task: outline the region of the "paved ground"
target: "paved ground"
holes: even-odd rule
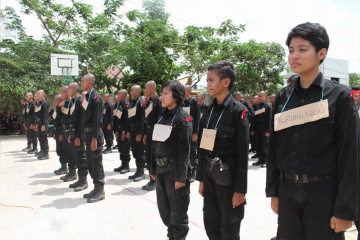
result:
[[[69,239],[73,238],[90,240],[95,239],[116,239],[129,240],[166,239],[166,229],[159,216],[156,201],[155,191],[149,192],[141,190],[141,186],[145,184],[150,178],[146,174],[146,181],[135,183],[126,179],[130,174],[122,175],[113,172],[113,168],[120,166],[118,151],[103,156],[106,178],[106,200],[89,205],[82,196],[85,192],[76,193],[68,188],[69,184],[59,180],[59,176],[53,175],[53,170],[59,168],[58,158],[55,152],[55,143],[54,139],[49,139],[50,150],[50,160],[40,161],[33,156],[19,151],[27,144],[24,136],[0,136],[0,239],[26,239],[45,240]],[[277,217],[272,212],[269,206],[270,202],[265,196],[265,168],[249,166],[249,182],[245,217],[242,223],[241,232],[241,239],[250,240],[267,240],[276,235]],[[202,197],[197,193],[198,182],[191,185],[191,200],[189,209],[190,227],[188,239],[203,240],[207,239],[203,226],[202,213]],[[356,231],[346,233],[347,240],[356,239]],[[134,160],[131,160],[131,171],[133,174],[135,167]],[[92,182],[86,192],[93,188]],[[250,165],[254,161],[248,161]]]

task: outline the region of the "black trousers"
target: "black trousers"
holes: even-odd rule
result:
[[[70,131],[63,128],[63,132],[62,130],[63,136],[63,145],[65,157],[67,161],[69,170],[70,169],[76,169],[74,156],[73,155],[71,149],[71,143],[68,143],[69,132]]]
[[[250,135],[249,133],[250,139],[250,144],[251,148],[255,150],[256,151],[255,136],[251,135],[251,131],[249,128]]]
[[[32,128],[31,130],[29,126],[28,133],[29,131],[29,136],[31,140],[31,142],[33,145],[32,149],[33,147],[33,149],[37,149],[37,138],[36,133]]]
[[[337,191],[337,186],[336,179],[332,179],[324,181],[302,184],[293,182],[285,177],[281,176],[281,180],[279,186],[279,213],[278,240],[290,240],[319,239],[344,240],[344,232],[336,233],[330,227],[330,220],[333,215],[333,209]]]
[[[145,166],[145,152],[144,154],[145,147],[143,143],[143,136],[140,142],[137,142],[136,139],[137,134],[139,126],[137,125],[132,125],[134,126],[130,126],[130,137],[132,153],[134,158],[135,158],[136,162],[137,169],[143,169]]]
[[[26,131],[27,143],[28,144],[26,145],[31,146],[32,140],[30,130],[30,126],[25,126],[29,129]]]
[[[255,135],[254,133],[256,148],[256,153],[258,154],[259,158],[259,159],[266,160],[267,155],[267,151],[268,147],[269,139],[268,137],[265,137],[265,129],[264,125],[257,123],[256,122],[255,131]]]
[[[125,140],[123,141],[121,141],[121,137],[122,131],[125,131],[125,127],[124,126],[120,126],[122,127],[119,127],[119,132],[117,141],[118,143],[118,150],[120,154],[120,160],[124,162],[125,163],[129,163],[131,158],[130,153],[130,140],[125,137]]]
[[[41,132],[41,127],[45,125],[38,125],[38,136],[40,144],[40,147],[43,152],[48,153],[49,151],[48,138],[47,140],[48,129],[46,125],[45,126],[45,131]]]
[[[61,130],[56,130],[55,132],[56,148],[56,152],[59,157],[59,161],[61,164],[62,165],[66,165],[67,161],[66,157],[65,156],[64,146],[63,142],[64,141],[67,141],[68,140],[63,138],[63,141],[61,141],[59,141],[59,138],[61,134]]]
[[[110,130],[107,130],[107,128],[108,124],[104,124],[103,126],[105,127],[103,129],[105,141],[106,143],[106,147],[109,148],[113,145],[113,132],[112,128],[113,128],[112,124]]]
[[[194,141],[191,141],[190,150],[190,159],[191,165],[193,169],[197,169],[198,162],[197,155],[198,145],[198,141],[192,142]]]
[[[234,176],[232,183],[228,186],[221,186],[216,183],[210,172],[210,165],[206,163],[203,176],[204,190],[203,197],[204,195],[204,206],[203,210],[204,216],[204,224],[207,235],[210,240],[236,240],[240,239],[240,230],[241,222],[244,216],[244,207],[245,203],[239,206],[234,209],[232,205],[232,200],[234,193]]]
[[[154,148],[154,144],[152,140],[152,138],[154,126],[149,127],[151,128],[147,127],[146,128],[146,140],[145,149],[147,169],[150,170],[150,167],[152,163],[152,161],[156,161],[155,159]]]
[[[94,151],[91,150],[92,134],[92,132],[85,132],[86,152],[86,156],[87,164],[90,175],[93,180],[94,186],[97,187],[104,186],[105,182],[105,176],[102,161],[102,147],[103,137],[104,139],[103,133],[101,129],[99,129],[99,136],[97,139],[97,149]]]
[[[75,146],[75,138],[71,138],[71,151],[73,156],[75,166],[78,168],[78,175],[81,176],[86,177],[88,174],[88,168],[86,158],[84,142],[80,137],[80,144],[79,146]]]
[[[188,216],[187,212],[190,201],[190,183],[187,179],[185,186],[179,189],[175,189],[174,170],[174,162],[170,165],[161,167],[159,166],[156,167],[156,183],[157,185],[156,190],[158,207],[161,218],[163,222],[168,228],[168,238],[185,238],[187,235],[189,230],[188,223]]]

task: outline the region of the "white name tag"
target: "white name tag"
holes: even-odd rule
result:
[[[262,109],[255,111],[255,115],[257,115],[265,112],[265,108],[262,108]]]
[[[130,118],[136,115],[136,111],[137,107],[136,106],[130,109],[128,109],[128,118]]]
[[[73,105],[70,109],[70,115],[72,115],[73,111],[74,113],[75,107],[75,101]]]
[[[103,109],[103,114],[106,114],[106,109]]]
[[[69,109],[62,107],[61,110],[61,112],[67,115],[68,115],[69,111]]]
[[[190,116],[190,107],[183,107],[183,111],[184,109]]]
[[[119,110],[118,109],[114,109],[113,112],[113,116],[116,116],[116,114]]]
[[[85,98],[82,102],[82,104],[81,104],[85,111],[87,110],[88,104],[87,100]]]
[[[200,117],[202,120],[203,115],[201,112]]]
[[[35,112],[39,112],[41,110],[41,106],[35,108]]]
[[[359,116],[360,118],[360,107],[358,111]]]
[[[25,114],[25,110],[23,110],[23,114]]]
[[[301,125],[309,122],[313,122],[321,119],[329,117],[329,112],[328,101],[327,99],[317,102],[300,107],[286,111],[280,114],[280,113],[276,114],[274,118],[274,127],[275,131],[277,131],[291,127],[297,125]]]
[[[145,118],[147,118],[147,117],[151,112],[153,109],[153,103],[152,101],[145,111]]]
[[[54,111],[52,115],[52,118],[55,119],[57,115],[56,111]]]
[[[154,127],[153,134],[153,141],[158,141],[163,142],[168,139],[171,133],[172,127],[170,126],[160,124],[156,124]]]
[[[120,110],[117,110],[116,115],[117,118],[121,119],[122,113]]]
[[[211,129],[205,129],[204,127],[202,137],[201,139],[200,148],[205,149],[211,151],[213,151],[214,146],[216,137],[217,130]]]
[[[26,111],[26,113],[29,113],[29,108],[27,108]]]

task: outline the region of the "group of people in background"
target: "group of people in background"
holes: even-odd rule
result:
[[[203,215],[206,234],[210,240],[240,240],[240,228],[246,202],[249,151],[253,151],[258,161],[252,165],[267,166],[266,196],[271,198],[271,207],[275,214],[279,214],[277,239],[344,239],[344,233],[354,220],[358,228],[359,209],[359,122],[360,89],[357,85],[353,89],[326,79],[319,71],[319,64],[325,59],[329,45],[329,40],[325,29],[319,24],[307,23],[296,26],[289,34],[286,43],[289,48],[289,63],[293,71],[299,73],[289,78],[288,85],[277,94],[271,95],[268,104],[266,92],[260,91],[252,100],[252,104],[239,92],[230,93],[235,80],[236,72],[233,65],[223,60],[210,64],[207,69],[207,86],[209,95],[215,97],[209,106],[205,102],[205,93],[199,92],[194,99],[191,93],[191,86],[175,81],[168,81],[161,86],[161,98],[157,92],[157,85],[155,81],[146,82],[144,89],[145,96],[141,96],[142,88],[138,85],[131,86],[130,97],[125,89],[119,90],[112,103],[109,94],[100,95],[94,88],[95,76],[91,74],[83,76],[81,82],[82,96],[78,83],[72,83],[62,87],[54,99],[56,107],[52,115],[55,130],[56,150],[61,167],[53,172],[65,182],[76,181],[68,186],[76,192],[88,189],[87,177],[89,173],[94,183],[94,190],[82,196],[90,203],[105,199],[105,177],[101,155],[111,153],[114,135],[121,165],[113,170],[122,174],[129,174],[128,179],[137,182],[145,179],[145,170],[149,172],[149,181],[141,187],[144,191],[156,191],[159,214],[168,231],[167,235],[170,240],[184,240],[189,232],[188,208],[190,201],[190,183],[199,180],[199,193],[204,199]],[[48,104],[43,90],[39,90],[34,96],[29,92],[22,100],[28,144],[23,151],[34,154],[41,160],[49,158],[47,131]],[[325,106],[324,115],[317,119],[286,125],[290,121],[300,117],[296,114],[317,103]],[[130,173],[130,148],[136,165],[136,172]],[[313,114],[320,115],[319,109]],[[37,140],[41,143],[38,149]]]

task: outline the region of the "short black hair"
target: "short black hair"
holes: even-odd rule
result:
[[[176,100],[176,104],[179,105],[183,105],[185,97],[185,91],[184,87],[179,81],[171,80],[172,81],[168,81],[163,84],[162,87],[161,91],[163,91],[164,88],[168,88],[172,93],[173,98]]]
[[[324,48],[328,50],[329,48],[330,40],[329,42],[329,37],[325,28],[321,25],[317,23],[312,23],[308,22],[306,23],[300,24],[298,25],[290,31],[286,40],[286,44],[289,48],[291,41],[293,37],[300,37],[310,42],[315,48],[317,52]],[[325,58],[319,62],[322,63]]]
[[[353,91],[354,90],[360,90],[360,85],[356,85],[351,87]]]
[[[297,74],[294,74],[290,76],[287,80],[287,84],[289,84],[289,85],[293,83],[294,83],[295,79],[299,77],[301,75]]]
[[[21,101],[25,101],[26,103],[26,97],[24,96],[20,98]]]
[[[236,74],[236,71],[234,67],[231,63],[222,60],[211,64],[208,66],[207,71],[213,71],[213,70],[217,71],[218,75],[220,78],[220,80],[227,78],[229,78],[231,82],[230,82],[229,86],[229,90],[231,90],[232,86],[233,86]]]

